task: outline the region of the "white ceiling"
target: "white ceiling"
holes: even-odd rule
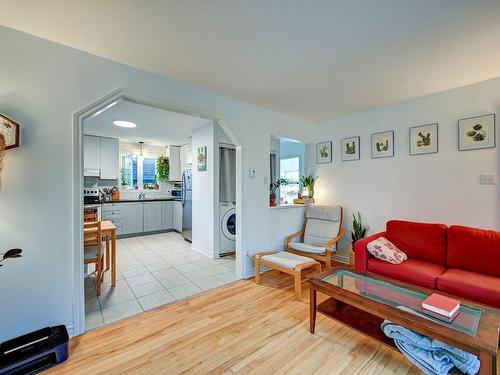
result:
[[[188,143],[193,130],[209,122],[209,120],[190,116],[130,102],[122,100],[115,105],[104,112],[92,118],[85,120],[83,125],[85,134],[117,138],[123,141],[136,143],[143,140],[146,144],[159,145],[165,145],[169,144],[178,145],[182,145]],[[137,128],[121,128],[112,123],[116,120],[122,120],[136,122]]]
[[[189,0],[150,0],[146,1],[126,0],[43,0],[0,0],[4,25],[120,62],[161,74],[252,103],[301,118],[315,121],[376,105],[428,94],[500,76],[500,1],[494,0],[267,0]]]

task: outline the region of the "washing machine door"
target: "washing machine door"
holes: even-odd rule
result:
[[[236,212],[234,208],[232,208],[225,213],[221,222],[222,232],[226,238],[230,240],[235,241],[236,231]]]

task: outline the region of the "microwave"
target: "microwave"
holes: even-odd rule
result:
[[[171,192],[171,197],[176,198],[182,198],[182,190],[180,189],[172,189]]]

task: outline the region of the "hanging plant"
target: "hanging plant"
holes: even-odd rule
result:
[[[157,181],[159,182],[163,182],[168,181],[169,177],[169,171],[170,167],[169,162],[169,158],[165,156],[160,156],[159,158],[158,156],[156,163],[157,177]]]

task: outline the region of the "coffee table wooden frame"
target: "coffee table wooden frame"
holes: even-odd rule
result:
[[[342,269],[359,274],[351,269],[343,267],[336,267],[331,270],[314,276],[308,280],[310,284],[310,331],[314,335],[317,311],[322,314],[352,328],[360,333],[376,340],[385,346],[398,350],[392,339],[386,337],[380,328],[380,324],[386,319],[422,334],[479,356],[481,364],[479,374],[496,374],[496,358],[499,346],[500,320],[500,310],[495,309],[459,298],[466,305],[483,310],[476,337],[456,330],[385,304],[336,286],[321,280]],[[384,281],[409,289],[430,294],[434,291],[384,277],[362,274],[365,276]],[[329,296],[330,298],[317,305],[317,291]]]

